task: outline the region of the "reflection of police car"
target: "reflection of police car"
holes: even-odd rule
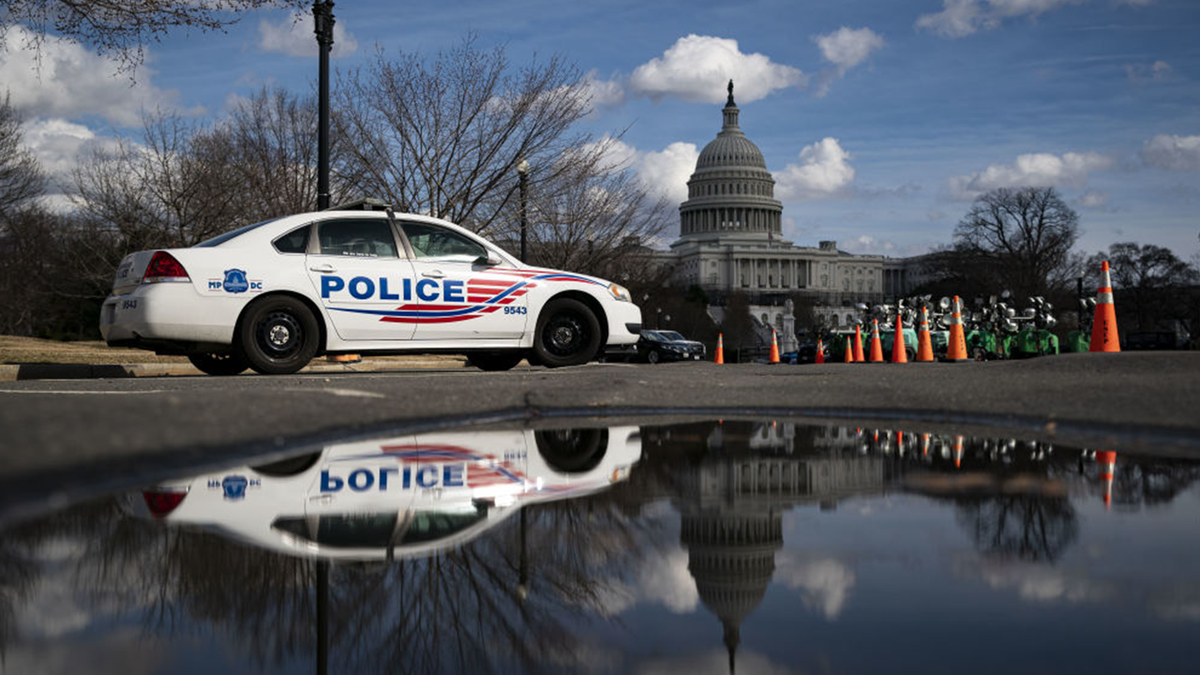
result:
[[[256,467],[245,467],[157,485],[129,499],[134,512],[172,523],[200,525],[253,544],[286,553],[348,559],[371,559],[425,554],[469,540],[527,504],[571,498],[595,492],[626,478],[642,451],[637,427],[597,429],[449,432],[334,445],[321,452]]]
[[[474,364],[486,370],[510,369],[523,358],[552,367],[585,363],[608,345],[633,344],[639,336],[640,312],[624,287],[594,277],[526,266],[490,243],[457,226],[438,219],[386,212],[340,210],[290,216],[247,226],[186,249],[148,250],[127,255],[118,267],[112,292],[102,307],[101,332],[109,345],[151,349],[161,353],[186,354],[199,369],[209,374],[236,374],[249,367],[264,373],[294,373],[321,353],[436,352],[466,353]]]

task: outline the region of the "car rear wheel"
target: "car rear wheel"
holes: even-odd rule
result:
[[[647,355],[647,362],[651,364],[658,364],[661,358],[658,352],[652,349]]]
[[[480,352],[467,355],[468,362],[478,368],[485,371],[507,371],[516,366],[524,357],[524,352]]]
[[[608,430],[603,428],[581,429],[535,430],[534,435],[537,449],[549,466],[555,470],[564,473],[579,473],[589,471],[597,467],[606,453],[608,442]]]
[[[319,327],[313,314],[303,302],[289,296],[275,296],[261,299],[248,307],[238,330],[238,349],[253,370],[265,374],[290,374],[298,371],[310,362],[318,349]]]
[[[196,353],[188,354],[188,359],[197,369],[206,374],[216,376],[230,376],[239,374],[245,371],[250,365],[236,352],[229,353]]]
[[[598,352],[601,345],[601,332],[598,320],[589,308],[581,302],[568,298],[558,298],[547,303],[539,316],[534,338],[534,350],[541,363],[550,368],[582,364],[589,360]]]

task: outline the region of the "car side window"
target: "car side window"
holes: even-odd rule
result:
[[[416,259],[434,259],[469,262],[487,254],[486,249],[478,243],[455,232],[439,226],[422,223],[404,222],[402,228],[413,249],[413,254]]]
[[[326,221],[318,223],[318,236],[319,252],[324,255],[333,255],[369,258],[399,258],[392,229],[387,221],[374,219],[344,220]]]
[[[307,252],[308,240],[311,227],[307,225],[290,232],[276,239],[273,243],[276,250],[282,253],[293,253],[302,254]]]

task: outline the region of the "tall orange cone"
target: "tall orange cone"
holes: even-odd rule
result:
[[[873,326],[870,345],[870,362],[875,363],[880,363],[884,362],[881,342],[878,330],[878,323],[876,319],[873,319]]]
[[[843,363],[854,363],[854,350],[851,338],[847,335]]]
[[[824,348],[823,342],[821,338],[818,338],[816,347],[815,364],[821,364],[825,363]]]
[[[718,338],[715,355],[714,364],[724,364],[723,349],[723,333],[719,333]]]
[[[950,321],[949,340],[946,361],[958,362],[968,360],[961,314],[961,302],[958,296],[954,296],[952,310],[952,317]]]
[[[854,354],[854,362],[865,362],[865,358],[862,343],[861,326],[858,324],[855,325],[854,348],[853,354]]]
[[[1108,261],[1103,261],[1101,270],[1102,276],[1101,284],[1097,292],[1096,305],[1094,312],[1089,352],[1120,352],[1115,310]]]
[[[780,356],[775,329],[772,329],[772,340],[769,355],[769,364],[776,364],[780,363]]]
[[[927,307],[922,306],[921,315],[918,332],[918,346],[916,360],[918,362],[934,362],[934,358],[928,320],[928,312]]]
[[[1115,470],[1115,464],[1117,453],[1110,451],[1098,451],[1096,454],[1096,461],[1101,467],[1100,477],[1105,483],[1105,488],[1104,503],[1107,508],[1111,508],[1112,488]]]
[[[960,435],[956,435],[954,440],[953,453],[955,465],[956,469],[961,467],[961,462],[963,454],[963,447],[964,437]]]
[[[906,346],[903,331],[903,326],[900,314],[898,311],[894,321],[895,325],[895,332],[891,358],[891,363],[907,363]]]

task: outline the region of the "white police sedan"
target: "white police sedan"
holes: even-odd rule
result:
[[[128,496],[125,505],[133,515],[172,524],[198,526],[259,547],[292,555],[355,560],[371,560],[423,556],[469,541],[530,504],[564,500],[598,492],[628,478],[633,465],[640,461],[642,446],[639,427],[437,432],[331,445],[319,452],[252,467],[243,467],[162,483]]]
[[[589,276],[527,266],[464,228],[435,218],[373,210],[334,210],[289,216],[243,227],[189,248],[141,251],[126,256],[118,267],[112,291],[102,308],[100,329],[108,345],[147,348],[161,354],[184,354],[203,372],[215,375],[237,374],[249,367],[260,373],[283,374],[297,372],[317,355],[344,353],[461,353],[482,370],[509,370],[523,358],[552,368],[585,363],[607,347],[636,343],[641,326],[641,312],[623,286]]]

